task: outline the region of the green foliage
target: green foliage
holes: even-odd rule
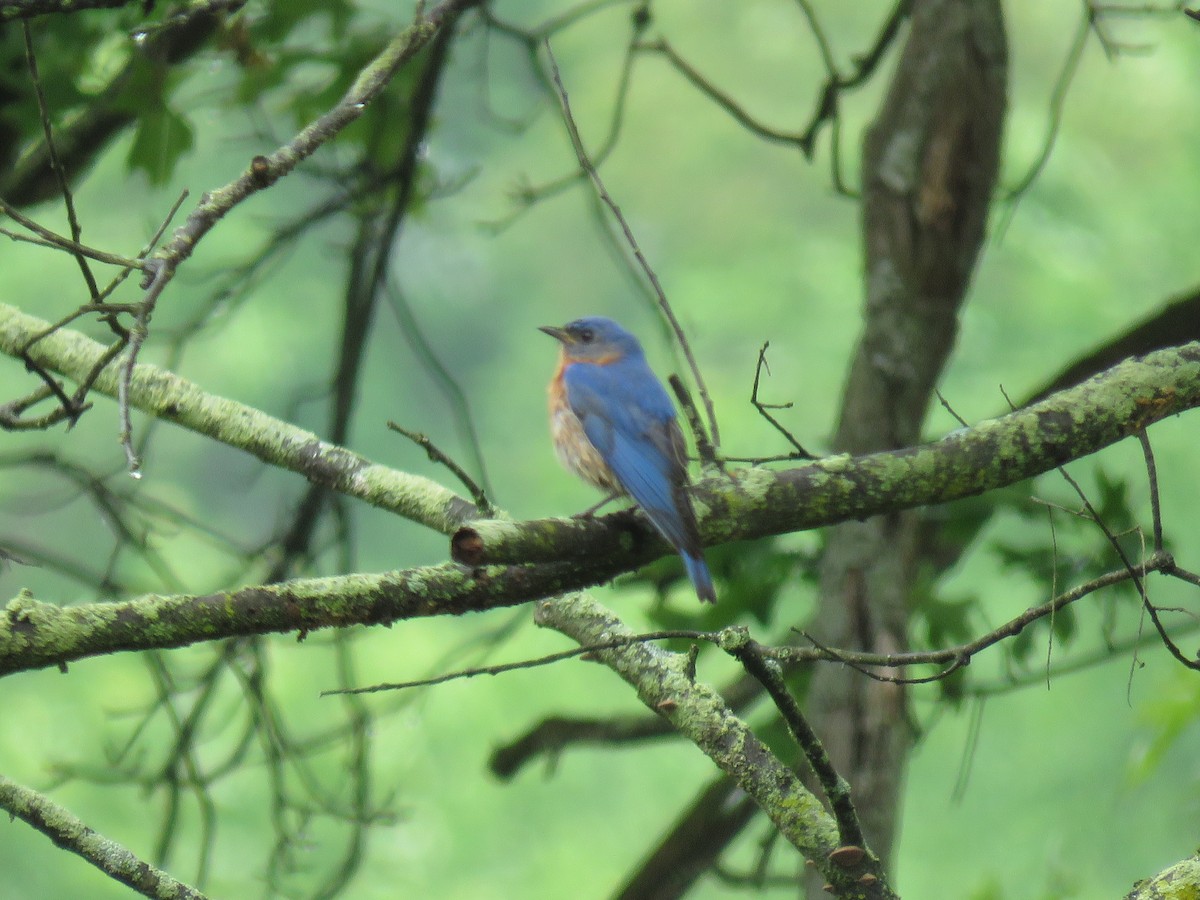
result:
[[[816,584],[816,558],[809,551],[783,547],[778,540],[761,540],[728,544],[706,549],[705,556],[717,587],[718,603],[712,606],[677,600],[690,592],[682,564],[676,556],[665,557],[623,580],[630,585],[647,584],[654,588],[658,601],[648,614],[657,628],[667,629],[716,630],[748,617],[762,626],[770,626],[781,618],[791,623],[800,619],[801,609],[780,607],[780,597],[797,600],[796,589],[803,584]]]
[[[1149,728],[1145,739],[1138,747],[1129,775],[1134,784],[1142,783],[1158,771],[1169,751],[1178,746],[1184,738],[1192,738],[1187,753],[1195,746],[1195,739],[1200,736],[1200,723],[1197,719],[1197,712],[1200,708],[1200,682],[1193,673],[1179,673],[1142,707],[1140,717]]]
[[[185,58],[166,58],[164,36],[192,13],[160,3],[148,18],[141,18],[136,5],[109,16],[83,14],[57,17],[51,27],[35,22],[33,40],[43,89],[55,123],[62,124],[98,98],[115,114],[127,116],[135,133],[127,158],[128,170],[142,172],[154,185],[168,184],[181,160],[195,145],[197,107],[179,94],[191,73]],[[230,95],[230,110],[269,102],[274,111],[285,113],[294,128],[307,124],[338,102],[364,64],[380,51],[388,37],[349,3],[313,1],[250,6],[233,16],[220,18],[215,38],[196,47],[193,38],[172,37],[173,52],[183,54],[199,50],[202,59],[231,61],[239,74],[237,90]],[[14,159],[17,153],[41,143],[43,136],[34,93],[30,88],[21,28],[11,23],[0,28],[0,162]],[[377,160],[392,160],[406,130],[396,127],[404,108],[396,98],[411,89],[413,73],[399,77],[371,110],[345,132],[343,139],[369,149]]]
[[[240,51],[240,76],[234,97],[234,108],[263,103],[288,116],[294,129],[305,126],[332,108],[344,95],[362,70],[380,51],[389,37],[363,18],[354,19],[349,3],[301,3],[274,5],[262,16],[254,18],[240,29],[240,43],[254,52]],[[394,161],[408,136],[404,123],[405,103],[422,69],[419,63],[400,72],[366,112],[339,135],[338,141],[366,151],[366,160],[382,166]]]
[[[99,54],[98,47],[102,44],[109,47],[115,42],[98,17],[70,16],[50,29],[35,22],[31,29],[41,83],[53,121],[60,122],[87,101],[95,81],[97,68],[110,62],[111,53]],[[23,31],[20,23],[0,24],[0,161],[12,161],[20,150],[32,142],[41,140],[43,133],[35,92],[31,88]],[[117,42],[129,43],[128,37],[116,37]]]
[[[989,546],[1003,569],[1033,582],[1045,602],[1069,587],[1092,580],[1125,564],[1104,531],[1112,534],[1126,559],[1134,564],[1147,553],[1146,537],[1136,526],[1133,489],[1127,477],[1110,475],[1101,465],[1094,468],[1095,485],[1086,492],[1096,517],[1076,497],[1073,505],[1066,498],[1057,504],[1025,504],[1011,507],[1028,527],[1021,540],[998,538]],[[1043,645],[1047,629],[1052,630],[1055,641],[1065,646],[1078,636],[1078,615],[1071,605],[1028,626],[1008,646],[1014,660],[1027,661],[1034,648]],[[1136,602],[1136,589],[1128,582],[1106,588],[1106,597]],[[1052,475],[1042,480],[1043,485],[1057,477]]]
[[[142,171],[153,185],[162,185],[169,181],[179,160],[194,145],[194,130],[189,118],[177,112],[168,105],[164,97],[160,96],[158,103],[147,103],[138,115],[134,136],[127,158],[130,171]]]

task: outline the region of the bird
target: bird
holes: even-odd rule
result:
[[[670,397],[645,360],[644,351],[635,336],[609,317],[582,317],[563,326],[539,326],[539,330],[560,341],[559,363],[548,390],[551,433],[557,454],[564,467],[611,497],[628,495],[638,504],[655,528],[680,555],[699,600],[714,603],[717,595],[704,556],[696,518],[688,490],[686,446]]]

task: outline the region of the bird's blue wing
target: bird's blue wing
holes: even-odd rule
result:
[[[638,366],[616,363],[606,366],[585,365],[569,366],[564,374],[569,404],[583,426],[585,434],[612,470],[616,478],[673,546],[698,554],[699,540],[684,489],[686,482],[686,450],[669,397],[643,360]]]

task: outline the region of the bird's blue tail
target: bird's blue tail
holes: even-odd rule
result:
[[[699,600],[715,604],[716,596],[711,574],[703,558],[699,556],[693,556],[686,553],[681,554],[689,578],[694,586]]]

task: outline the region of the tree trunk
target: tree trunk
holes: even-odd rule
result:
[[[849,372],[835,444],[838,451],[858,454],[907,446],[918,441],[931,394],[955,340],[958,315],[985,232],[989,203],[997,174],[1005,97],[1007,53],[999,0],[917,0],[909,34],[887,99],[865,138],[862,174],[865,252],[865,327]],[[904,650],[919,552],[915,512],[905,512],[837,526],[829,531],[822,564],[820,610],[813,632],[827,645],[886,653]],[[851,784],[869,844],[884,860],[890,859],[904,766],[911,741],[904,687],[870,680],[846,668],[821,665],[815,672],[807,703],[808,713],[839,771]]]

